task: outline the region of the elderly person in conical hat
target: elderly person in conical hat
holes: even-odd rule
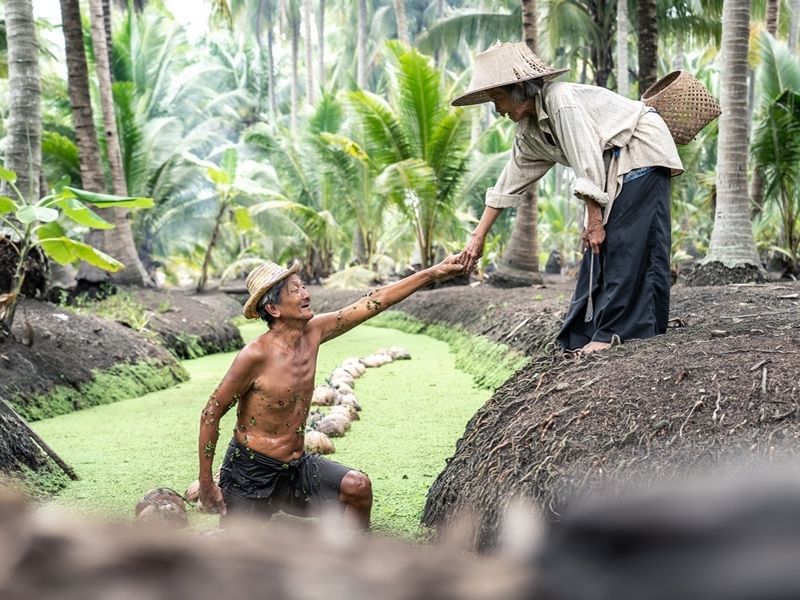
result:
[[[372,496],[370,481],[365,474],[317,455],[304,453],[305,425],[315,384],[316,364],[320,345],[341,335],[429,284],[451,278],[464,272],[464,266],[452,256],[434,266],[372,291],[356,302],[338,311],[316,315],[311,308],[310,295],[299,275],[299,265],[285,268],[272,262],[263,263],[249,274],[246,281],[249,297],[244,307],[245,318],[264,320],[269,328],[240,352],[202,411],[199,438],[199,509],[222,514],[223,524],[231,517],[269,517],[279,510],[302,516],[319,514],[325,506],[332,506],[349,515],[355,523],[365,528],[369,525]],[[218,485],[211,476],[221,417],[238,403],[236,427],[223,461]]]
[[[571,167],[575,174],[574,197],[585,205],[584,252],[578,282],[566,319],[557,339],[564,350],[591,352],[607,348],[615,341],[649,337],[666,332],[669,304],[670,274],[670,177],[682,173],[683,167],[667,125],[653,109],[601,87],[553,81],[567,69],[556,69],[546,64],[523,43],[497,44],[475,57],[473,74],[468,90],[451,102],[457,106],[493,102],[497,112],[518,123],[510,159],[493,187],[487,191],[483,216],[459,258],[470,271],[482,253],[486,236],[503,209],[526,203],[529,189],[557,163]]]

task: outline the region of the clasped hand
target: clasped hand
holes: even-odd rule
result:
[[[605,239],[605,230],[602,222],[590,222],[581,234],[581,238],[584,244],[584,248],[590,248],[594,254],[600,254],[600,248]]]

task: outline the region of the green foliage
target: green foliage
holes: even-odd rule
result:
[[[763,104],[753,138],[752,151],[764,178],[766,202],[774,204],[778,208],[781,227],[780,245],[775,240],[773,248],[788,257],[795,269],[800,263],[800,173],[797,168],[800,163],[800,61],[788,51],[784,44],[778,42],[769,34],[763,33],[760,39],[762,60],[760,74]],[[771,215],[767,212],[762,214],[762,220],[768,219]],[[760,227],[758,232],[766,233],[769,229]]]
[[[0,329],[5,333],[10,332],[16,305],[25,277],[24,265],[31,251],[39,247],[51,259],[63,265],[74,263],[82,260],[101,269],[114,272],[124,268],[123,263],[83,242],[70,238],[58,219],[91,228],[108,229],[114,227],[90,210],[85,204],[89,204],[102,208],[112,207],[145,208],[152,206],[152,200],[148,198],[121,197],[93,193],[67,186],[58,186],[50,193],[38,200],[29,200],[22,195],[15,185],[16,173],[0,167],[0,180],[6,182],[16,195],[16,199],[5,196],[0,199],[0,223],[5,224],[15,235],[18,258],[11,284],[11,289],[0,297]]]
[[[26,465],[21,465],[20,471],[13,471],[6,475],[0,475],[0,484],[29,498],[44,501],[50,500],[65,488],[70,482],[69,477],[58,467],[48,460],[40,469],[35,471]]]
[[[455,215],[460,198],[460,185],[470,159],[469,122],[462,110],[451,108],[445,95],[442,75],[429,58],[396,42],[386,44],[389,69],[389,102],[362,90],[349,94],[350,104],[364,135],[366,154],[379,172],[375,177],[375,191],[390,199],[408,219],[415,232],[423,266],[432,264],[436,242],[452,239],[452,232],[460,228]]]
[[[207,353],[200,343],[200,337],[196,335],[188,334],[183,333],[178,335],[170,345],[172,351],[181,359],[195,359],[206,355]]]

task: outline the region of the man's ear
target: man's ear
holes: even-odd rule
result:
[[[267,303],[265,309],[269,314],[275,318],[279,318],[280,316],[280,310],[279,306],[271,303]]]

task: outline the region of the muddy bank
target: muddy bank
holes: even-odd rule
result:
[[[585,490],[631,480],[646,481],[673,477],[693,468],[746,464],[795,456],[800,449],[800,283],[674,289],[669,333],[647,341],[631,342],[596,356],[566,360],[553,352],[538,355],[494,394],[468,425],[452,459],[431,488],[423,518],[425,525],[441,526],[466,507],[481,517],[475,547],[488,548],[495,543],[499,516],[511,496],[520,495],[534,498],[553,517]]]
[[[54,304],[24,299],[18,308],[13,330],[14,338],[0,345],[0,393],[25,419],[36,420],[99,404],[136,396],[184,381],[188,376],[172,354],[143,335],[115,322],[89,315],[76,314]]]
[[[389,312],[401,312],[427,323],[457,326],[471,334],[485,337],[493,342],[505,344],[530,357],[547,349],[551,344],[557,332],[573,291],[571,284],[559,283],[524,288],[500,289],[485,285],[475,287],[455,286],[418,292],[392,308]],[[365,292],[331,290],[313,286],[310,290],[315,311],[320,312],[335,310],[361,297]]]
[[[232,320],[242,314],[242,305],[236,300],[223,293],[192,294],[179,290],[130,289],[126,290],[134,294],[151,315],[145,329],[155,332],[159,337],[163,345],[181,359],[189,359],[219,352],[238,351],[244,344],[238,328]]]
[[[800,449],[800,283],[776,283],[763,285],[673,288],[669,333],[647,341],[633,341],[596,356],[568,360],[553,350],[551,343],[573,291],[569,283],[503,291],[486,286],[422,291],[394,308],[422,320],[457,326],[526,352],[531,361],[502,386],[469,423],[455,453],[430,490],[422,522],[440,528],[466,508],[480,517],[474,546],[485,549],[495,545],[500,516],[510,497],[518,495],[534,498],[552,519],[585,491],[600,488],[609,492],[622,482],[670,479],[694,468],[726,469],[795,457]],[[312,290],[319,307],[328,311],[361,294]]]

